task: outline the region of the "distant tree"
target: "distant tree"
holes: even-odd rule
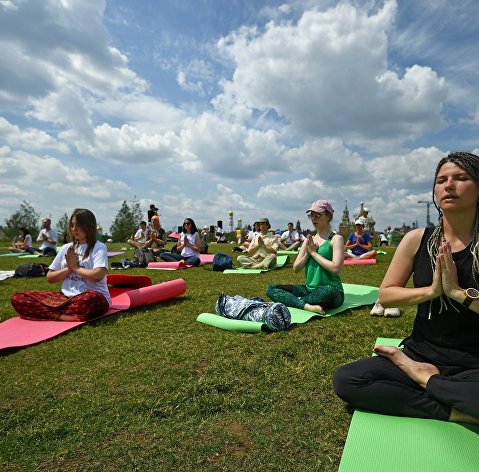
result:
[[[67,213],[65,212],[61,217],[57,223],[56,225],[56,229],[58,233],[59,241],[62,241],[63,243],[64,244],[68,242],[68,233],[69,219],[70,219]]]
[[[133,213],[131,209],[128,205],[126,201],[123,201],[122,206],[115,218],[110,228],[110,233],[111,231],[113,241],[118,242],[126,241],[133,233],[136,227],[135,222],[135,218]]]
[[[28,228],[30,232],[34,235],[39,232],[39,225],[40,213],[33,208],[29,202],[23,200],[19,207],[19,209],[7,219],[5,219],[5,223],[4,232],[10,239],[19,234],[19,228],[23,227]]]
[[[296,230],[299,234],[300,233],[302,232],[301,227],[300,221],[298,220],[297,219],[296,226]]]
[[[133,220],[133,228],[135,229],[139,227],[141,221],[144,220],[143,213],[139,202],[136,197],[135,195],[134,198],[131,202],[130,205],[130,210],[132,214]]]

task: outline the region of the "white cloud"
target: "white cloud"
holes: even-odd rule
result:
[[[0,139],[13,148],[21,148],[33,150],[42,149],[50,149],[62,152],[68,152],[68,146],[62,143],[44,131],[34,128],[21,129],[18,125],[13,125],[6,119],[0,116]]]
[[[394,20],[397,6],[394,0],[385,1],[383,8],[370,15],[343,2],[327,11],[305,11],[298,23],[269,23],[264,34],[253,28],[243,28],[220,40],[218,46],[223,54],[227,54],[234,60],[236,67],[232,80],[224,83],[224,97],[219,97],[215,104],[238,102],[251,108],[262,109],[270,108],[293,123],[299,132],[314,136],[337,136],[359,144],[365,143],[374,148],[374,139],[398,138],[413,138],[427,131],[439,130],[444,124],[441,114],[441,105],[448,95],[445,81],[429,68],[413,65],[401,76],[387,69],[387,34]]]

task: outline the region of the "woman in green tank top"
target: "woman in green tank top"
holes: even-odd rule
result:
[[[325,308],[336,308],[344,302],[344,294],[340,276],[340,272],[343,266],[344,254],[344,241],[342,236],[331,231],[330,225],[334,211],[332,206],[327,200],[318,200],[306,211],[317,233],[313,236],[309,235],[304,241],[293,266],[295,273],[305,269],[306,285],[271,285],[267,288],[266,293],[272,301],[282,303],[287,306],[323,314]]]

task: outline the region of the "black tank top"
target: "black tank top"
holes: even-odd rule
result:
[[[439,298],[419,304],[411,336],[404,341],[404,345],[426,359],[437,365],[446,365],[470,368],[479,368],[479,314],[469,310],[460,303],[442,296],[446,303],[440,314],[440,302]],[[427,228],[424,233],[418,250],[414,258],[413,281],[415,287],[422,287],[431,285],[433,276],[429,255],[427,251],[427,242],[432,233],[433,229]],[[453,259],[456,265],[458,276],[459,286],[463,288],[477,287],[472,274],[472,256],[470,252],[470,246],[461,251],[453,253]],[[451,305],[458,309],[457,311]]]

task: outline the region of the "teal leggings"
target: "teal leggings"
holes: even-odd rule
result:
[[[340,306],[344,301],[344,293],[342,289],[331,285],[321,286],[311,291],[304,285],[271,285],[266,288],[266,293],[270,299],[276,302],[282,303],[289,307],[303,309],[306,303],[313,305],[320,305],[324,308],[335,308]]]

